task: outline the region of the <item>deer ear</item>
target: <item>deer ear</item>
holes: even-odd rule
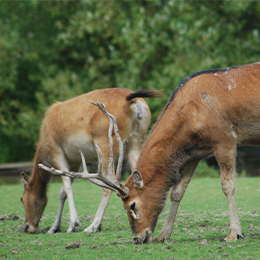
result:
[[[143,182],[142,176],[140,172],[136,170],[132,173],[132,177],[134,182],[134,187],[142,189],[144,185]]]
[[[24,185],[25,188],[28,188],[29,181],[29,177],[25,174],[27,173],[22,172],[20,175],[21,181]]]

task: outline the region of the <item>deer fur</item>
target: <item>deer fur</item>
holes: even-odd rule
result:
[[[124,186],[129,189],[129,196],[122,199],[127,212],[135,243],[148,243],[153,241],[153,234],[159,215],[163,208],[168,192],[172,188],[170,196],[171,204],[169,212],[164,225],[159,235],[154,241],[161,242],[170,238],[179,205],[192,176],[200,160],[212,155],[216,156],[220,169],[220,174],[222,189],[228,200],[230,221],[230,231],[224,240],[229,241],[234,241],[243,236],[235,202],[235,173],[236,147],[242,145],[260,145],[260,63],[256,63],[237,67],[197,72],[184,79],[173,93],[162,114],[153,128],[145,144],[132,176],[129,177]]]
[[[156,92],[147,90],[134,93],[133,91],[127,89],[112,88],[108,89],[96,90],[76,97],[64,102],[58,102],[52,105],[46,113],[45,117],[42,124],[40,138],[34,160],[34,165],[30,179],[22,172],[21,179],[24,185],[24,191],[22,199],[24,205],[26,218],[25,231],[31,233],[36,233],[38,229],[38,225],[44,210],[47,203],[47,187],[51,177],[50,173],[38,167],[39,163],[62,170],[69,171],[77,171],[81,164],[81,159],[79,151],[80,149],[85,157],[87,162],[96,162],[98,158],[95,145],[99,147],[103,160],[102,173],[106,176],[109,159],[109,150],[108,133],[109,122],[99,109],[92,105],[88,101],[100,102],[104,103],[108,111],[114,115],[117,121],[119,129],[119,133],[123,141],[128,160],[132,169],[136,166],[137,160],[140,154],[141,147],[144,141],[150,121],[151,116],[150,111],[148,106],[142,97],[152,97],[156,96]],[[72,185],[73,179],[62,176],[63,184],[61,188],[59,197],[60,201],[57,216],[53,225],[48,233],[53,233],[61,230],[61,216],[64,203],[67,197],[68,199],[70,214],[70,224],[67,232],[77,231],[80,224],[73,199]],[[102,219],[111,194],[111,190],[103,189],[101,201],[95,217],[91,225],[83,231],[87,232],[95,232],[101,229]],[[118,154],[118,145],[114,145],[114,155]]]

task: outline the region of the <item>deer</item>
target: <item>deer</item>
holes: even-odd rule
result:
[[[235,197],[235,167],[237,147],[243,145],[260,145],[260,62],[241,66],[207,70],[194,73],[184,79],[175,89],[145,142],[135,168],[123,186],[119,176],[114,180],[99,174],[88,174],[85,166],[83,173],[59,172],[52,168],[44,168],[54,174],[97,180],[97,185],[105,185],[113,191],[121,198],[128,217],[135,244],[155,242],[160,243],[170,239],[178,209],[186,189],[197,166],[201,160],[214,155],[219,165],[222,189],[227,199],[229,208],[230,230],[224,240],[232,242],[244,237],[237,211]],[[170,190],[170,197],[171,203],[169,211],[162,229],[158,236],[153,240],[153,235],[158,218],[164,207],[166,199]]]
[[[107,88],[93,91],[73,98],[63,102],[54,103],[47,111],[42,123],[40,137],[35,154],[32,172],[30,180],[25,173],[21,173],[21,180],[24,186],[24,191],[21,200],[24,206],[26,219],[24,227],[24,231],[30,233],[37,233],[39,227],[39,223],[47,203],[47,188],[52,176],[49,172],[38,167],[39,163],[62,170],[70,170],[77,171],[81,164],[81,158],[78,152],[80,150],[87,159],[87,162],[97,162],[98,156],[95,146],[98,145],[101,154],[103,158],[102,172],[106,177],[107,173],[108,165],[111,167],[110,172],[113,179],[114,171],[114,161],[111,162],[109,158],[108,131],[109,123],[101,111],[87,101],[95,102],[102,101],[115,116],[117,121],[125,152],[127,156],[131,169],[134,169],[147,133],[151,117],[150,109],[143,98],[151,98],[160,95],[158,91],[148,90],[143,90],[135,92],[125,88]],[[61,230],[61,219],[64,202],[68,198],[69,209],[70,213],[70,224],[66,232],[75,232],[79,230],[80,223],[75,206],[72,187],[73,179],[68,177],[62,176],[62,185],[59,195],[59,206],[57,215],[53,225],[48,232],[50,235]],[[93,221],[94,222],[82,232],[96,232],[101,230],[102,220],[112,191],[104,188],[102,192],[101,201]],[[118,154],[119,146],[115,145],[113,151],[114,158]]]

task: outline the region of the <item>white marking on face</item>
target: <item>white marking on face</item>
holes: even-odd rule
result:
[[[139,219],[138,213],[140,210],[140,201],[137,199],[134,200],[129,203],[129,207],[128,211],[132,216],[135,219]]]

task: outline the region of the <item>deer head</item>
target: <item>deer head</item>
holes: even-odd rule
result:
[[[23,172],[22,172],[20,178],[21,176],[21,182],[23,183],[24,187],[24,191],[21,200],[23,202],[26,214],[26,220],[24,228],[24,231],[32,234],[37,233],[38,229],[38,224],[40,220],[44,210],[47,203],[47,196],[41,194],[47,194],[43,192],[37,192],[38,189],[34,189],[36,188],[30,184],[28,176]]]

